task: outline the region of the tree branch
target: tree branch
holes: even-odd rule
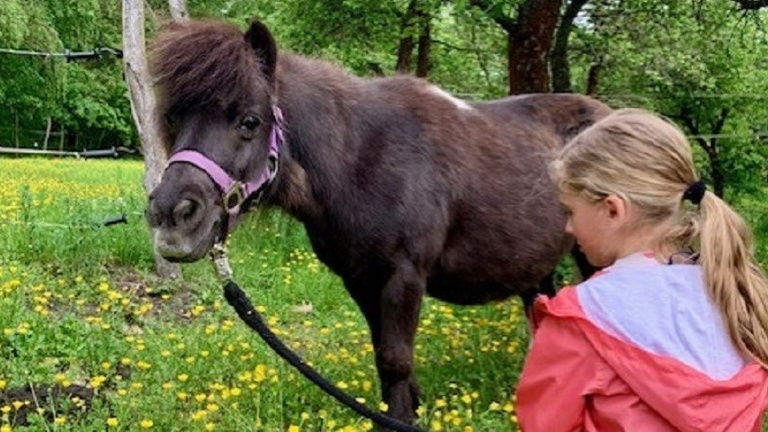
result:
[[[574,21],[588,0],[571,0],[568,5],[560,20],[560,24],[556,30],[554,46],[551,55],[552,86],[554,92],[571,92],[570,73],[570,68],[568,58],[568,47],[569,39]]]
[[[720,134],[724,126],[725,122],[727,118],[730,113],[730,108],[726,108],[728,107],[722,109],[719,117],[716,122],[713,126],[712,133],[716,135]]]
[[[488,17],[489,17],[508,33],[514,33],[516,26],[516,21],[512,19],[504,13],[501,7],[501,3],[495,3],[488,0],[470,0],[469,4],[484,11]]]

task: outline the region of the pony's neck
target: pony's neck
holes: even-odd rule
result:
[[[280,58],[277,68],[277,103],[285,116],[287,141],[281,155],[282,168],[276,203],[304,222],[320,217],[329,203],[345,192],[349,186],[344,179],[344,173],[348,173],[360,143],[359,134],[354,125],[359,124],[348,102],[351,96],[358,96],[363,92],[364,82],[359,78],[348,75],[341,69],[329,63],[284,53]]]

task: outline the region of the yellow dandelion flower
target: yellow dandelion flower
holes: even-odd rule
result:
[[[100,387],[106,380],[106,377],[102,375],[97,375],[92,378],[90,383],[91,387],[95,389]]]
[[[118,426],[119,422],[117,418],[113,417],[111,417],[106,420],[106,422],[107,426],[111,427],[115,427]]]
[[[300,427],[292,424],[288,427],[287,432],[300,432]]]
[[[7,385],[7,381],[2,379],[0,379],[0,390],[1,390],[5,389]]]
[[[154,424],[152,420],[148,419],[144,419],[139,423],[140,427],[144,429],[148,429],[152,428]]]
[[[58,416],[54,419],[54,423],[57,425],[62,425],[66,423],[67,419],[67,417],[65,416]]]
[[[181,382],[186,382],[188,380],[189,376],[186,374],[181,374],[177,376],[177,379]]]

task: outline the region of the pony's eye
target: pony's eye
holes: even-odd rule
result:
[[[261,124],[261,120],[258,116],[254,115],[246,115],[242,120],[240,124],[240,128],[247,131],[251,131],[257,128]]]

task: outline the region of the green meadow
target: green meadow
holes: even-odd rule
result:
[[[153,256],[144,218],[143,165],[140,161],[1,159],[0,176],[0,359],[0,431],[122,431],[145,430],[174,431],[372,431],[373,425],[316,388],[274,354],[237,317],[223,299],[211,265],[206,261],[183,265],[183,281],[161,281],[152,274]],[[367,326],[341,284],[313,255],[301,225],[277,211],[262,211],[245,219],[230,241],[230,257],[236,278],[276,333],[328,379],[374,409],[382,409]],[[434,431],[517,431],[513,391],[529,340],[519,300],[478,307],[458,307],[427,298],[423,309],[416,347],[417,373],[424,396],[418,426]],[[758,236],[758,254],[764,266],[768,261],[768,214],[764,213],[766,196],[742,196],[734,203],[750,221]],[[103,226],[104,222],[124,215],[128,223]],[[561,266],[561,280],[568,282],[570,270]]]
[[[184,265],[182,281],[160,281],[152,274],[153,256],[144,217],[143,164],[139,161],[89,160],[0,159],[0,359],[0,431],[99,431],[110,430],[209,431],[372,431],[372,424],[323,393],[283,361],[238,319],[223,297],[209,261]],[[284,341],[331,381],[374,409],[382,409],[367,326],[340,281],[314,257],[301,225],[277,211],[263,211],[245,219],[230,241],[230,258],[236,278],[273,329]],[[418,376],[424,397],[418,426],[434,431],[516,431],[513,390],[528,341],[520,303],[516,300],[480,307],[457,307],[428,298],[422,312],[416,351]],[[103,227],[104,222],[125,214],[128,223]]]

